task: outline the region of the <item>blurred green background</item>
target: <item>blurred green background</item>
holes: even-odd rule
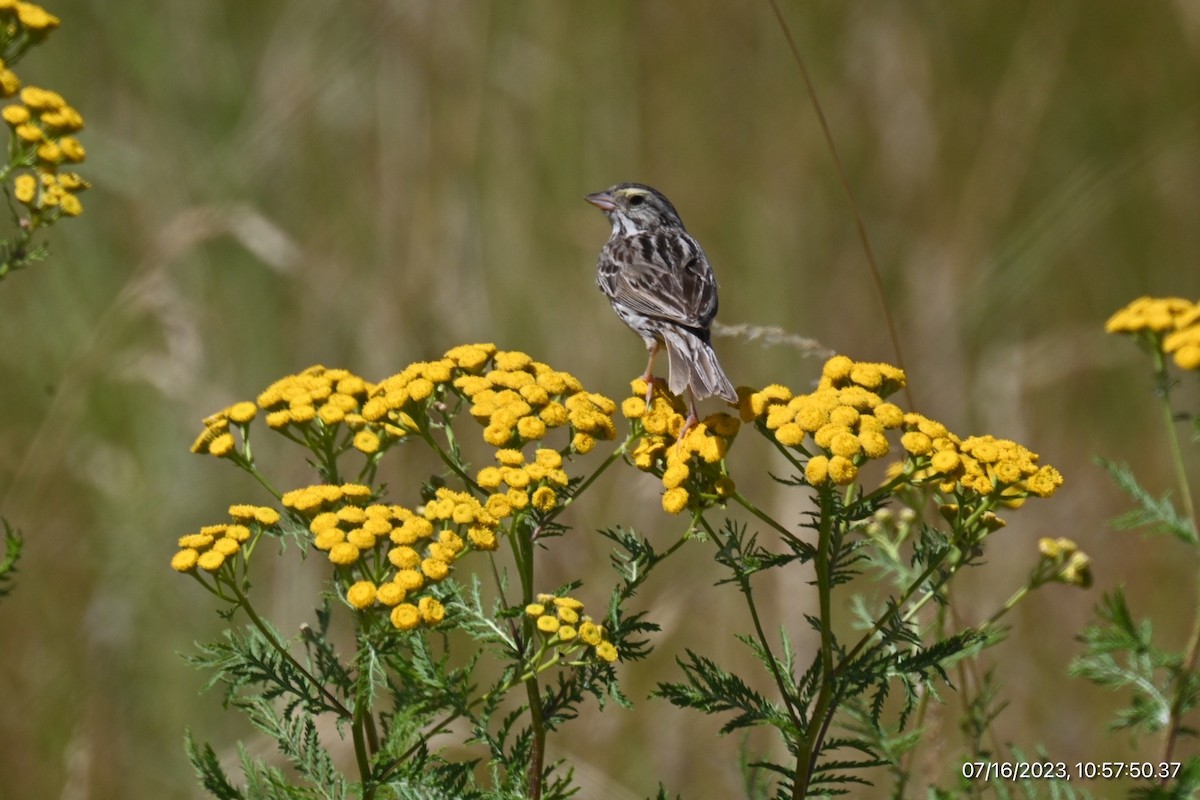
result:
[[[58,90],[86,116],[85,215],[51,230],[52,259],[0,284],[0,512],[28,535],[16,592],[0,605],[0,798],[200,797],[181,746],[188,725],[230,759],[238,737],[256,754],[267,747],[178,656],[222,628],[207,594],[166,566],[177,535],[221,517],[227,504],[268,499],[252,481],[223,463],[187,453],[202,417],[312,363],[343,366],[376,380],[464,341],[496,341],[576,373],[591,389],[622,398],[644,352],[593,286],[594,263],[609,226],[581,195],[629,179],[662,188],[707,250],[721,281],[721,322],[777,327],[861,359],[893,359],[852,216],[797,70],[767,2],[419,2],[54,0],[63,26],[17,68],[24,81]],[[1171,483],[1146,360],[1130,343],[1103,335],[1105,317],[1140,294],[1200,296],[1200,4],[1193,2],[784,2],[780,3],[810,67],[878,254],[918,408],[963,435],[986,432],[1023,441],[1067,476],[1060,494],[1014,513],[958,596],[965,623],[985,618],[1025,577],[1040,536],[1072,536],[1095,558],[1096,590],[1051,586],[1020,606],[1009,641],[987,653],[1012,703],[998,721],[999,739],[1070,762],[1153,754],[1103,730],[1117,698],[1063,674],[1099,592],[1124,583],[1137,612],[1154,615],[1164,643],[1181,644],[1195,593],[1193,565],[1181,546],[1105,527],[1126,502],[1091,460],[1095,454],[1130,463],[1157,492]],[[639,711],[590,713],[552,740],[553,754],[575,763],[585,797],[642,798],[660,781],[689,797],[738,797],[737,739],[717,738],[719,723],[645,699],[654,682],[679,676],[673,658],[689,646],[736,665],[746,657],[729,633],[748,627],[744,609],[730,587],[716,587],[710,547],[696,543],[638,599],[664,627],[652,659],[622,669]],[[625,522],[670,542],[682,522],[659,512],[655,480],[625,468],[606,476],[548,558],[546,578],[587,580],[580,597],[600,604],[612,579],[595,529]],[[736,384],[810,386],[820,362],[798,348],[722,336],[716,347]],[[320,572],[289,557],[259,564],[255,595],[286,631],[310,617]],[[766,446],[749,435],[731,453],[739,484],[783,519],[806,509],[801,493],[781,493],[761,475]],[[803,615],[815,602],[803,575],[761,584],[769,605],[806,648]],[[929,738],[921,773],[939,781],[957,772],[958,743],[951,725]],[[265,449],[281,485],[309,480],[294,451]],[[398,498],[414,494],[420,475],[396,469],[389,482]],[[1200,408],[1193,375],[1180,402]]]

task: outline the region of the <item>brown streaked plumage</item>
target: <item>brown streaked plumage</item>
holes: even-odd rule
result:
[[[668,388],[675,394],[689,393],[689,427],[697,421],[695,401],[714,396],[736,403],[736,391],[718,362],[711,345],[710,326],[718,307],[717,284],[711,267],[700,245],[685,229],[676,209],[664,195],[647,185],[624,182],[602,192],[587,195],[585,199],[602,210],[612,223],[612,234],[599,255],[597,282],[620,318],[645,341],[649,357],[644,377],[652,387],[654,358],[664,346],[669,358]]]

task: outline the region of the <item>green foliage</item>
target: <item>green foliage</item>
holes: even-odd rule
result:
[[[8,131],[7,156],[0,165],[0,186],[3,190],[14,232],[0,239],[0,282],[12,272],[26,268],[46,258],[49,253],[47,243],[35,240],[35,234],[66,217],[78,216],[83,210],[77,194],[91,186],[81,176],[64,169],[84,159],[84,149],[74,134],[83,128],[83,117],[57,93],[24,84],[12,69],[33,47],[41,44],[59,25],[59,19],[32,2],[19,6],[13,2],[0,10],[0,97],[16,99],[2,109]]]
[[[1098,621],[1086,627],[1078,637],[1086,651],[1072,661],[1068,673],[1127,696],[1127,703],[1116,712],[1108,727],[1129,732],[1135,737],[1158,736],[1161,742],[1156,764],[1165,772],[1133,788],[1128,795],[1134,798],[1191,798],[1200,788],[1197,759],[1179,761],[1178,744],[1183,737],[1194,737],[1196,732],[1183,721],[1200,703],[1200,596],[1196,578],[1190,590],[1195,597],[1189,641],[1181,647],[1171,647],[1157,640],[1151,618],[1137,619],[1121,586],[1105,593],[1094,611]],[[1107,323],[1108,332],[1128,334],[1150,355],[1154,365],[1154,390],[1164,421],[1177,482],[1178,509],[1169,492],[1157,497],[1141,485],[1130,468],[1101,458],[1095,461],[1134,502],[1136,507],[1110,522],[1115,529],[1145,528],[1152,533],[1169,535],[1194,552],[1200,546],[1190,482],[1185,468],[1177,422],[1192,415],[1178,415],[1172,407],[1172,392],[1181,384],[1168,369],[1168,354],[1174,352],[1178,365],[1189,368],[1182,348],[1200,317],[1200,310],[1186,299],[1141,297],[1115,313]]]
[[[15,529],[4,519],[0,517],[0,522],[3,526],[5,531],[5,545],[4,556],[0,563],[0,599],[6,596],[13,590],[13,583],[24,543],[24,539],[20,531]]]
[[[1133,499],[1137,507],[1112,520],[1110,524],[1117,530],[1147,528],[1153,533],[1170,535],[1185,543],[1193,545],[1198,544],[1197,533],[1192,521],[1178,512],[1168,493],[1156,498],[1141,486],[1128,466],[1097,458],[1096,463],[1106,470],[1121,489]]]
[[[225,690],[225,705],[241,712],[291,766],[288,773],[242,755],[243,787],[236,788],[208,748],[189,740],[188,752],[204,787],[217,796],[277,797],[567,798],[576,792],[572,767],[547,755],[547,737],[569,725],[586,702],[630,704],[616,684],[615,658],[644,659],[655,625],[626,605],[664,556],[632,531],[610,530],[618,579],[603,618],[595,622],[569,594],[582,587],[573,582],[551,593],[535,591],[537,554],[570,529],[558,518],[569,502],[620,456],[616,451],[588,477],[567,475],[570,459],[587,440],[611,430],[611,401],[583,391],[573,377],[490,346],[467,346],[374,385],[344,371],[315,368],[276,382],[257,398],[270,428],[300,447],[324,483],[283,493],[275,491],[249,448],[257,405],[243,401],[209,418],[194,449],[224,458],[274,493],[283,509],[242,504],[229,507],[231,520],[182,537],[172,566],[191,575],[223,604],[222,617],[247,616],[249,625],[228,629],[218,641],[199,644],[189,660]],[[252,597],[252,565],[262,537],[299,545],[301,555],[323,554],[332,570],[311,623],[287,638],[256,610]],[[502,406],[483,387],[505,382],[533,385],[540,377],[542,390],[529,396],[555,425],[509,422],[484,427],[499,466],[474,471],[455,421],[487,406],[499,418]],[[415,443],[426,446],[443,461],[444,471],[415,482],[419,510],[382,502],[385,487],[374,484],[376,467],[389,449]],[[502,540],[514,555],[510,566],[493,559],[487,582],[476,572],[464,584],[450,570],[499,549]],[[350,778],[335,765],[330,737],[351,740],[358,774]],[[520,446],[542,440],[553,427],[566,427],[567,445],[556,449],[540,445],[528,462]],[[353,634],[350,650],[337,646],[342,625]],[[436,740],[457,740],[452,758]],[[503,400],[531,409],[514,391]],[[365,484],[341,483],[347,471]]]
[[[182,537],[171,566],[190,575],[222,602],[221,616],[249,618],[189,658],[290,765],[286,773],[242,754],[243,787],[235,788],[207,747],[187,744],[201,783],[216,796],[359,797],[568,798],[577,792],[572,765],[549,751],[553,736],[569,728],[586,704],[634,706],[618,684],[616,661],[632,665],[650,656],[657,624],[634,604],[646,582],[684,545],[710,548],[719,586],[735,591],[748,610],[753,630],[730,633],[746,647],[759,671],[745,675],[690,647],[676,660],[682,679],[658,682],[651,697],[722,719],[721,734],[772,731],[777,745],[755,753],[743,742],[741,773],[749,797],[795,798],[849,794],[886,771],[901,785],[909,778],[927,704],[954,687],[948,671],[1004,638],[997,620],[1028,592],[1048,582],[1081,583],[1077,547],[1062,539],[1042,554],[1014,598],[983,624],[953,630],[946,622],[950,585],[959,573],[981,563],[988,537],[1003,526],[993,509],[1054,492],[1062,477],[1018,444],[985,436],[960,439],[932,420],[903,413],[879,394],[903,386],[903,373],[887,366],[830,359],[821,389],[796,399],[779,386],[746,397],[740,412],[748,426],[797,469],[783,484],[812,498],[814,509],[789,526],[768,515],[735,488],[724,457],[742,425],[729,413],[686,424],[681,401],[655,386],[648,405],[640,385],[622,407],[631,423],[627,437],[588,475],[570,475],[574,457],[615,436],[614,401],[585,391],[573,377],[492,345],[468,345],[373,384],[346,371],[314,367],[276,382],[257,397],[209,416],[194,448],[243,468],[276,496],[282,508],[237,504],[227,509],[231,520]],[[600,620],[582,614],[580,581],[538,592],[539,555],[574,535],[565,510],[611,465],[622,459],[663,481],[663,508],[687,523],[665,549],[627,527],[605,528],[615,580]],[[289,639],[258,613],[252,599],[252,564],[263,537],[292,543],[331,562],[313,622]],[[249,444],[260,409],[269,428],[300,447],[323,483],[279,493],[256,461]],[[388,503],[375,471],[389,450],[416,444],[442,461],[442,472],[412,480],[420,505]],[[791,576],[800,569],[813,576],[815,610],[766,625],[757,585],[765,576]],[[900,428],[904,453],[885,484],[867,489],[857,470],[890,450],[882,432]],[[965,704],[972,714],[964,726],[976,743],[1000,711],[987,685]],[[461,420],[467,411],[482,427],[492,466],[477,467]],[[358,774],[343,775],[330,754],[333,737],[351,740]],[[806,622],[820,646],[802,658],[791,629]],[[335,646],[339,626],[349,630],[351,649]],[[555,427],[566,427],[566,445],[550,447]],[[855,590],[868,580],[881,590],[869,596]],[[491,562],[459,579],[484,554]]]

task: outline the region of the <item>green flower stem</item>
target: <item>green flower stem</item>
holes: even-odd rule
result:
[[[1153,350],[1156,383],[1160,386],[1158,393],[1161,399],[1164,422],[1167,430],[1172,460],[1185,515],[1192,524],[1193,531],[1197,533],[1197,521],[1195,508],[1177,430],[1175,417],[1170,404],[1170,379],[1168,374],[1165,355],[1160,346]]]
[[[830,550],[832,546],[832,530],[834,515],[830,490],[820,490],[819,494],[820,504],[820,520],[818,542],[814,563],[817,581],[821,645],[821,684],[819,692],[808,719],[809,725],[802,730],[798,747],[792,795],[793,800],[802,800],[807,796],[821,742],[832,716],[836,674],[834,664],[831,600],[832,588]]]
[[[781,698],[791,720],[797,731],[802,731],[801,721],[795,707],[789,685],[779,668],[778,661],[772,650],[761,621],[750,583],[749,576],[739,568],[734,573],[746,601],[760,646],[766,654],[773,678],[780,693]],[[719,547],[724,549],[726,544],[715,529],[711,526],[701,513],[695,518]],[[685,535],[666,552],[671,553],[687,539]]]
[[[1036,587],[1033,581],[1027,583],[1014,592],[1006,602],[982,623],[978,626],[978,630],[984,631],[996,623],[1010,611],[1032,591]]]
[[[278,500],[282,499],[282,493],[275,489],[263,474],[252,463],[248,463],[241,466],[245,470],[261,484],[268,492]]]
[[[845,665],[851,663],[856,656],[865,648],[881,629],[897,615],[904,606],[941,565],[944,557],[930,564],[909,586],[900,599],[885,612],[848,652],[842,659],[837,669],[839,671]],[[923,606],[936,592],[936,587],[918,602],[919,606]],[[911,619],[911,616],[906,614],[905,619]]]
[[[212,585],[206,582],[201,575],[201,571],[198,569],[192,572],[192,577],[207,591],[222,601],[230,603],[236,603],[237,599],[226,594],[221,590],[222,582],[218,577]]]
[[[470,490],[480,493],[484,493],[482,488],[468,475],[456,459],[451,458],[433,437],[427,427],[419,427],[418,432],[422,439],[437,453],[439,457],[464,483]]]
[[[363,800],[371,800],[374,796],[374,784],[370,779],[370,768],[366,744],[364,740],[364,729],[370,716],[361,697],[356,699],[354,719],[352,725],[352,735],[356,760],[363,785]]]
[[[231,585],[240,606],[271,646],[287,660],[317,688],[329,704],[334,707],[341,716],[352,720],[352,734],[357,764],[364,787],[363,800],[371,800],[374,796],[373,785],[370,780],[370,769],[368,752],[363,733],[368,714],[363,702],[356,700],[355,709],[353,713],[320,681],[286,649],[253,608],[247,596],[235,585]]]
[[[306,668],[296,660],[289,651],[278,639],[253,608],[247,596],[236,586],[230,586],[234,591],[238,604],[246,613],[252,623],[263,635],[271,646],[287,660],[317,688],[331,706],[342,716],[347,719],[353,719],[354,715],[335,695]]]
[[[561,507],[547,519],[552,520],[555,516],[568,506],[580,495],[605,471],[619,458],[625,454],[630,443],[638,438],[630,434],[597,468],[590,476],[583,481],[571,496],[565,499]]]
[[[334,448],[334,429],[321,429],[316,441],[309,444],[310,449],[322,464],[317,467],[324,481],[334,484],[342,483],[337,466],[337,458],[339,454]]]
[[[541,688],[538,683],[538,673],[542,671],[536,668],[533,673],[525,676],[523,680],[529,705],[529,721],[533,734],[532,751],[530,755],[528,782],[530,799],[537,800],[541,797],[541,776],[546,760],[546,722],[541,703]],[[521,579],[522,601],[527,604],[534,601],[534,544],[518,534],[518,517],[514,517],[511,524],[509,537],[516,560],[517,572]],[[633,437],[626,437],[622,444],[599,465],[553,515],[547,518],[547,522],[557,516],[593,483],[598,477],[624,454]],[[532,629],[532,621],[526,621],[527,639],[535,635]],[[460,473],[464,480],[475,486],[475,482]],[[443,461],[450,463],[444,456]],[[430,443],[436,446],[430,438]]]
[[[1185,516],[1190,522],[1194,533],[1198,532],[1196,513],[1178,434],[1175,418],[1170,405],[1170,379],[1167,371],[1166,358],[1160,342],[1152,350],[1164,421]],[[1169,723],[1166,727],[1161,759],[1165,763],[1172,760],[1181,724],[1181,719],[1187,699],[1188,690],[1200,655],[1200,561],[1198,561],[1197,591],[1193,613],[1192,627],[1184,654],[1184,667],[1182,677],[1176,682]]]
[[[795,534],[758,508],[738,491],[735,490],[732,499],[767,525],[779,532],[789,540],[795,538]]]
[[[784,457],[798,472],[801,476],[805,474],[805,467],[787,447],[778,442],[774,435],[774,432],[766,428],[764,424],[760,423],[755,427]]]
[[[552,668],[561,661],[557,652],[552,659],[541,663],[531,671],[524,672],[516,678],[499,686],[495,689],[471,700],[464,708],[455,711],[439,722],[428,729],[411,747],[379,775],[379,782],[384,782],[397,767],[406,762],[423,746],[427,746],[432,738],[448,731],[450,725],[462,717],[464,713],[490,700],[493,696],[506,694],[514,685],[526,682],[540,673]],[[368,730],[368,736],[372,733]]]
[[[530,800],[540,800],[542,788],[541,782],[545,753],[546,730],[539,685],[536,676],[530,676],[525,682],[531,718],[531,726],[533,734],[528,778],[529,794]]]
[[[357,482],[366,485],[371,485],[375,483],[376,476],[380,457],[383,453],[382,449],[368,456],[362,468],[359,473]]]
[[[846,655],[842,660],[841,665],[848,664],[894,616],[896,616],[920,589],[923,584],[941,567],[945,560],[945,555],[929,564],[924,571],[913,580],[902,596],[888,611],[883,614]],[[934,597],[946,581],[942,581],[932,588],[905,613],[903,619],[909,621]],[[988,511],[994,506],[994,502],[989,499],[976,508],[969,517],[958,525],[960,530],[968,530]]]
[[[535,672],[524,680],[530,715],[532,738],[528,782],[530,800],[540,800],[542,787],[541,782],[545,753],[546,729],[538,680]],[[514,547],[518,569],[522,581],[523,599],[525,604],[531,603],[533,599],[534,565],[534,547],[531,541],[525,540],[514,533],[514,545],[520,542],[521,548]],[[527,618],[525,622],[526,642],[531,642],[536,635],[532,619]]]
[[[811,779],[815,756],[833,719],[832,710],[841,698],[833,696],[836,681],[841,671],[856,658],[895,615],[899,614],[944,562],[944,557],[931,563],[908,587],[898,601],[883,614],[834,667],[832,645],[827,650],[826,637],[832,642],[832,621],[827,617],[828,588],[828,536],[832,533],[827,494],[822,493],[821,506],[821,538],[817,548],[817,587],[821,602],[822,667],[827,672],[809,720],[810,730],[800,748],[800,756],[808,758],[808,762],[798,762],[797,787],[800,783],[800,770],[804,770],[803,781],[806,785]],[[912,620],[920,611],[954,575],[953,571],[904,612],[904,621]],[[959,530],[970,530],[994,504],[989,500],[981,504],[958,526]],[[793,793],[793,798],[803,798],[804,794]],[[812,726],[818,726],[816,732],[810,732]]]
[[[530,800],[540,800],[542,790],[541,781],[545,756],[546,729],[538,680],[535,672],[524,680],[530,716],[530,722],[532,738],[529,769],[527,777]],[[516,565],[521,583],[523,606],[533,602],[535,578],[535,547],[532,539],[522,535],[521,514],[517,514],[510,521],[509,538],[513,548]],[[524,625],[526,645],[535,640],[536,633],[532,619],[526,618]]]
[[[393,771],[402,764],[406,763],[421,747],[426,746],[432,738],[447,731],[451,724],[463,716],[463,711],[459,710],[452,713],[440,722],[429,729],[429,731],[419,736],[416,741],[407,751],[394,761],[389,767],[382,771],[379,777],[380,782],[386,781]],[[469,704],[471,707],[483,701],[486,695]]]
[[[500,571],[495,552],[488,553],[490,567],[493,579],[499,599],[504,607],[508,607],[511,605],[508,600],[505,589],[505,583]],[[513,631],[515,636],[515,627]]]

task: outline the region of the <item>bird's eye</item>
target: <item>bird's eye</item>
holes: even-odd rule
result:
[[[641,194],[635,194],[630,196],[629,201],[630,206],[639,206],[645,203],[645,195]]]

